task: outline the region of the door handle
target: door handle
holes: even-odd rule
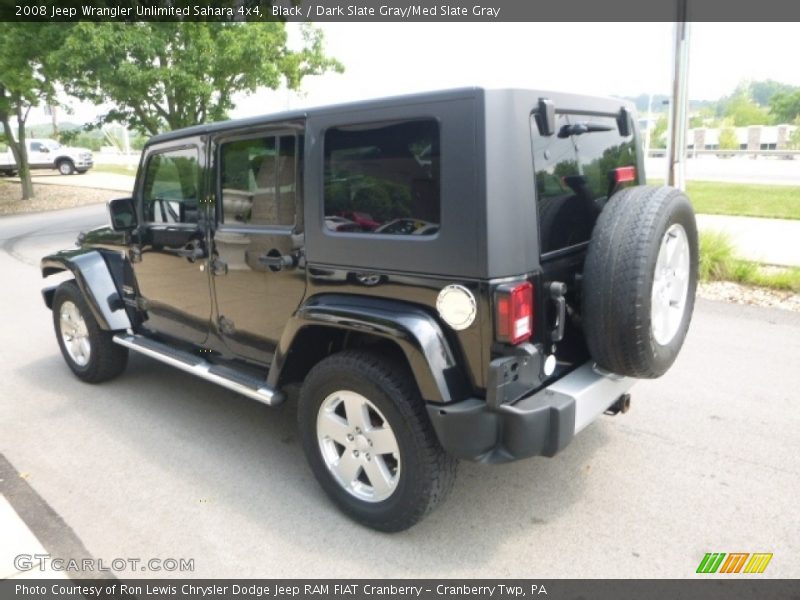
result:
[[[271,250],[270,252],[259,257],[258,261],[274,272],[280,271],[286,268],[293,268],[297,266],[298,262],[298,258],[292,255],[285,255],[279,254],[277,250]]]

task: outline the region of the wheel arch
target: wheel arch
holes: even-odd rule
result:
[[[463,399],[469,394],[466,380],[437,321],[418,307],[395,301],[368,297],[333,294],[323,294],[309,299],[295,314],[286,325],[269,372],[268,383],[276,388],[286,382],[301,380],[312,367],[325,357],[344,349],[367,348],[403,362],[413,375],[423,399],[430,402],[446,403]]]
[[[81,292],[87,300],[94,316],[102,329],[112,331],[129,329],[132,325],[123,302],[119,285],[112,273],[113,269],[108,263],[102,252],[95,250],[81,250],[62,252],[46,256],[41,261],[40,266],[43,278],[54,274],[67,271],[71,272]],[[45,304],[51,309],[55,287],[49,286],[42,291]]]

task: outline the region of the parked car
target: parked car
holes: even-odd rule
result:
[[[393,220],[377,228],[374,233],[409,235],[434,235],[438,230],[440,225],[418,219],[403,218]]]
[[[325,217],[325,224],[330,230],[342,232],[347,231],[363,231],[362,227],[356,223],[346,218],[334,215]]]
[[[380,222],[375,221],[369,213],[348,211],[341,214],[341,216],[354,222],[365,231],[372,231],[376,229],[380,226]]]
[[[27,139],[26,144],[28,161],[31,169],[57,169],[61,175],[70,175],[74,173],[83,174],[93,166],[93,156],[91,151],[85,148],[74,148],[63,146],[58,141],[47,139]],[[6,146],[4,151],[0,151],[0,173],[8,176],[16,174],[18,170],[18,166],[10,148]]]
[[[682,347],[693,313],[699,243],[691,201],[678,189],[645,185],[641,146],[632,104],[621,100],[525,90],[460,89],[307,110],[193,127],[156,136],[147,142],[132,196],[109,202],[110,226],[83,234],[78,247],[42,258],[43,276],[66,271],[75,278],[43,290],[63,357],[76,376],[90,384],[110,380],[124,372],[129,351],[140,353],[273,407],[286,400],[287,390],[299,388],[298,429],[310,468],[334,504],[357,521],[386,532],[407,529],[443,501],[452,488],[459,460],[495,463],[556,454],[600,415],[627,412],[636,379],[660,377],[669,369]],[[383,231],[400,224],[391,236],[379,231],[341,230],[343,211],[385,215]],[[225,210],[244,198],[248,210]],[[437,235],[418,235],[428,227],[438,227]]]

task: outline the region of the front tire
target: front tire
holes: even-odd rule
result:
[[[97,383],[109,380],[121,374],[127,365],[128,349],[112,342],[113,333],[101,329],[76,283],[72,280],[61,284],[56,290],[52,308],[55,331],[59,346],[66,363],[77,377],[88,383]]]
[[[56,166],[58,170],[61,175],[72,175],[75,171],[75,165],[71,160],[65,159],[64,160],[60,160]]]
[[[444,499],[451,489],[455,478],[457,461],[445,453],[438,441],[426,413],[424,403],[407,372],[380,357],[361,351],[345,351],[323,360],[310,371],[301,390],[298,409],[298,422],[304,450],[311,469],[325,491],[341,510],[360,523],[381,531],[394,532],[405,530],[415,524]]]

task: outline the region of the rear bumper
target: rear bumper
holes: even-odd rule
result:
[[[491,405],[482,399],[472,398],[447,406],[428,404],[428,411],[435,430],[444,449],[458,458],[489,463],[501,463],[538,455],[553,456],[567,445],[573,437],[607,409],[629,390],[636,380],[605,373],[595,369],[592,362],[588,362],[549,386],[512,404]]]

